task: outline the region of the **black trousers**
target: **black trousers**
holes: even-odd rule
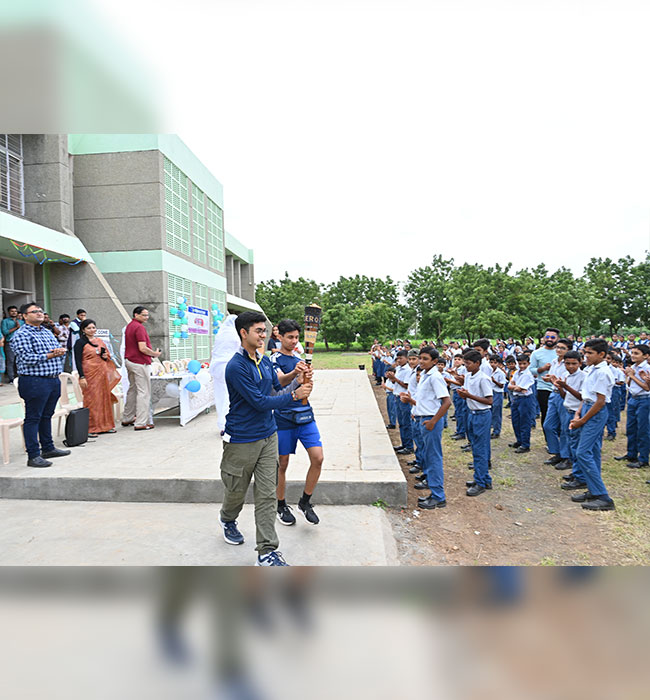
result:
[[[541,417],[541,422],[542,426],[543,426],[547,413],[548,407],[548,403],[551,391],[537,388],[537,399],[540,407]]]

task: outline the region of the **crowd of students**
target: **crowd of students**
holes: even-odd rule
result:
[[[623,336],[615,335],[610,342],[605,337],[561,337],[559,329],[547,328],[538,347],[529,337],[520,345],[511,338],[493,343],[484,337],[471,343],[451,341],[439,350],[426,340],[416,350],[408,341],[382,344],[376,339],[371,349],[375,382],[385,387],[389,430],[399,426],[400,445],[395,448],[398,454],[414,456],[408,464],[415,479],[414,489],[424,492],[417,505],[424,510],[445,507],[442,431],[447,425],[449,407],[454,406],[455,431],[451,439],[468,441],[460,449],[472,453],[473,478],[466,483],[466,496],[474,497],[492,489],[491,468],[491,441],[500,438],[504,406],[510,410],[515,440],[508,445],[517,454],[529,453],[531,433],[540,417],[548,454],[544,464],[566,472],[559,487],[573,493],[570,499],[589,511],[616,510],[601,475],[602,439],[615,441],[622,411],[627,406],[627,453],[614,458],[633,469],[648,467],[650,442],[650,339],[647,334]]]

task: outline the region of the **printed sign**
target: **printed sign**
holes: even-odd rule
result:
[[[188,333],[205,335],[209,334],[210,326],[209,310],[196,307],[189,306],[187,310],[187,317]]]
[[[109,349],[111,348],[110,335],[110,329],[97,329],[95,336],[97,338],[101,338],[105,344]]]

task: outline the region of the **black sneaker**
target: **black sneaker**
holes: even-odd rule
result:
[[[296,519],[291,510],[292,510],[289,506],[285,504],[284,506],[278,506],[277,511],[277,518],[283,525],[290,526],[294,525],[296,523]]]
[[[571,496],[571,501],[578,503],[583,503],[588,501],[597,499],[599,496],[595,496],[588,491]]]
[[[476,485],[476,482],[473,480],[468,480],[470,481],[466,481],[466,487],[471,487]],[[485,487],[486,490],[492,490],[493,487],[492,484],[487,484]]]
[[[316,514],[311,503],[309,502],[305,504],[299,501],[298,505],[298,509],[301,511],[305,518],[305,520],[311,524],[315,525],[319,524],[319,518]]]
[[[570,480],[572,481],[566,481],[560,485],[561,489],[566,490],[584,490],[587,486],[585,482],[582,482],[575,479]]]
[[[614,459],[616,461],[625,461],[632,462],[637,461],[635,457],[626,454],[626,455],[619,456],[615,456]]]
[[[582,504],[582,508],[586,510],[599,511],[610,511],[615,510],[615,505],[613,500],[600,497],[594,499],[590,499],[583,503]]]
[[[284,559],[280,551],[275,550],[264,554],[259,554],[255,566],[289,566]]]
[[[236,521],[225,522],[220,520],[220,523],[223,529],[224,539],[228,544],[235,545],[240,545],[244,543],[244,538],[240,531],[238,530]]]

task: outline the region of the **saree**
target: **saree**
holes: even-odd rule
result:
[[[112,393],[112,389],[120,382],[120,376],[112,360],[103,360],[98,352],[103,347],[110,358],[109,350],[101,339],[94,339],[95,347],[88,343],[84,346],[82,358],[84,374],[87,381],[87,387],[83,390],[83,405],[89,409],[89,433],[102,433],[114,429],[113,404],[117,402],[117,397]]]

